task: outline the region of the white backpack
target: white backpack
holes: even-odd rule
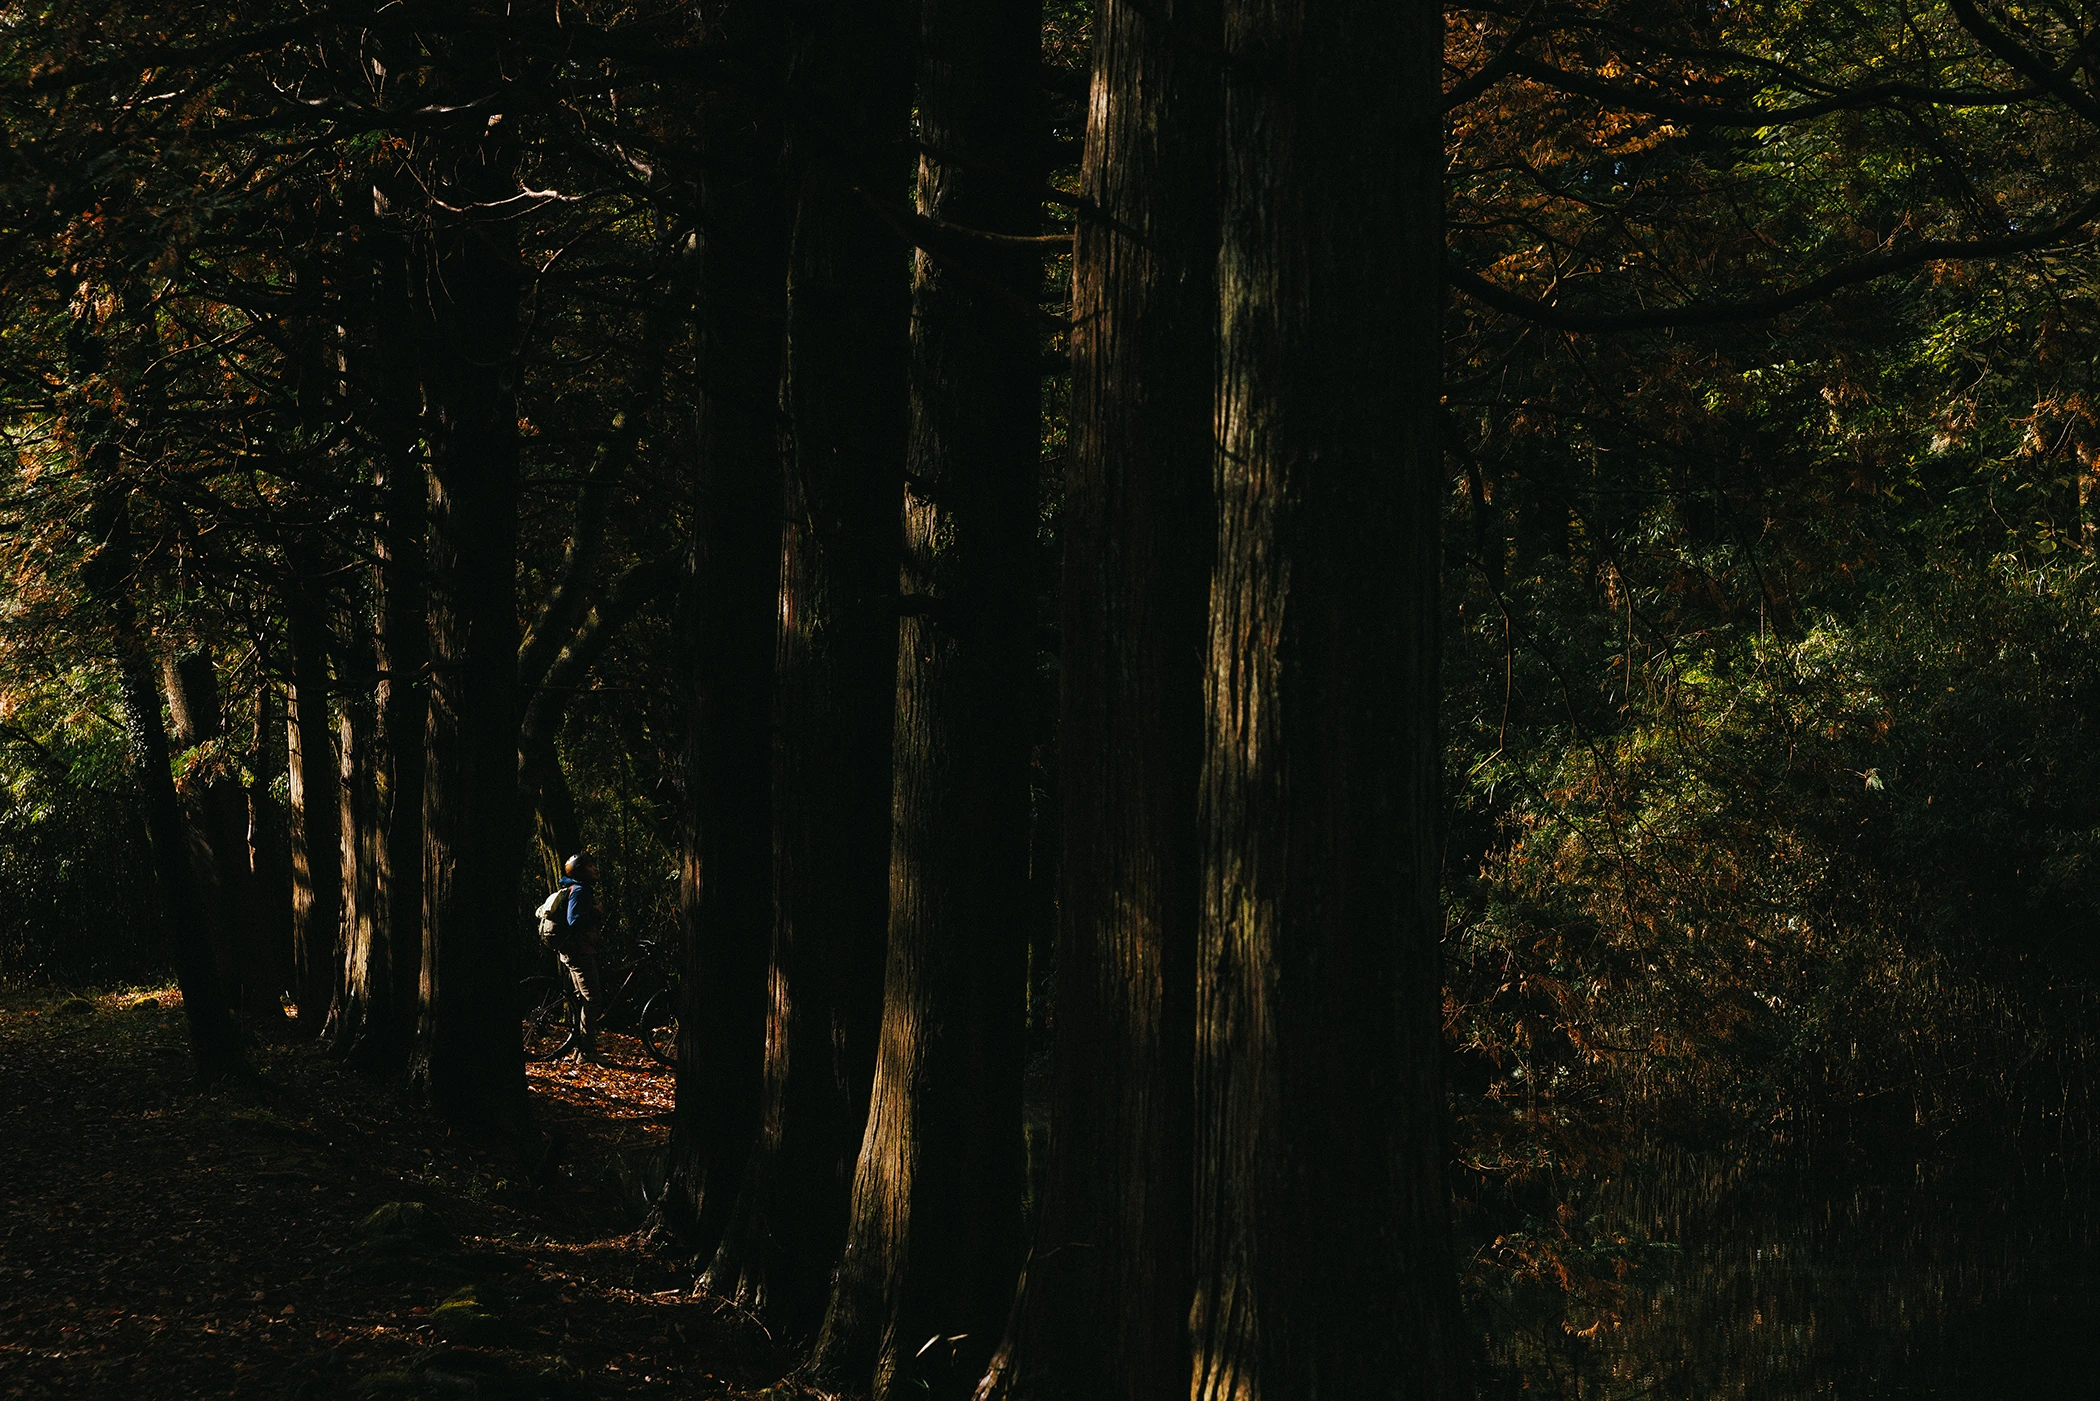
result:
[[[568,901],[572,887],[563,886],[554,890],[536,910],[538,932],[543,945],[559,953],[572,941],[566,918]]]

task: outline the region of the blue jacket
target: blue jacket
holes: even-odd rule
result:
[[[557,888],[569,891],[569,898],[566,904],[565,922],[569,930],[580,936],[582,942],[588,947],[595,948],[600,915],[590,889],[572,877],[562,876]]]

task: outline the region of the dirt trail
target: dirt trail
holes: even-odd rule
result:
[[[534,1066],[533,1089],[543,1123],[568,1140],[552,1185],[535,1188],[518,1168],[299,1045],[260,1046],[261,1085],[202,1094],[193,1087],[177,998],[168,993],[75,999],[40,993],[0,996],[0,1398],[143,1397],[346,1398],[748,1397],[777,1377],[782,1362],[759,1330],[695,1297],[635,1240],[634,1164],[665,1137],[671,1080],[625,1039],[611,1038],[608,1067]]]

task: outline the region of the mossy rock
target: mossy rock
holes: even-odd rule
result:
[[[497,1344],[505,1340],[511,1330],[508,1320],[484,1303],[476,1286],[469,1285],[454,1292],[431,1311],[430,1319],[435,1335],[444,1342],[471,1346]]]
[[[57,1013],[63,1015],[90,1015],[97,1011],[96,1003],[87,998],[76,996],[65,999],[56,1009]]]

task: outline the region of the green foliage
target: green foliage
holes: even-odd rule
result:
[[[58,685],[30,690],[17,679],[12,717],[0,724],[0,984],[106,984],[155,979],[165,974],[154,933],[159,914],[137,800],[122,784],[122,750],[114,731],[95,716],[100,695],[93,672],[65,674]]]
[[[1449,505],[1447,1003],[1462,1223],[1478,1245],[1468,1272],[1474,1299],[1499,1309],[1530,1288],[1565,1298],[1554,1328],[1613,1327],[1621,1279],[1653,1262],[1643,1227],[1607,1210],[1608,1186],[1666,1150],[1839,1159],[1981,1142],[2031,1161],[2089,1151],[2094,1012],[2100,1011],[2100,571],[2099,304],[2089,257],[2039,254],[1987,262],[1923,263],[1773,317],[1594,337],[1557,335],[1455,299],[1447,360],[1453,475]],[[1464,265],[1585,314],[1760,296],[1917,238],[1977,239],[2059,218],[2080,199],[2095,128],[2051,105],[1882,104],[1759,128],[1666,119],[1508,82],[1459,112],[1451,201],[1454,251]],[[1941,11],[1898,15],[1881,7],[1741,6],[1669,23],[1607,4],[1597,26],[1550,49],[1558,64],[1700,100],[1774,110],[1861,82],[2005,87],[2008,75]],[[1452,49],[1493,54],[1497,20]]]

